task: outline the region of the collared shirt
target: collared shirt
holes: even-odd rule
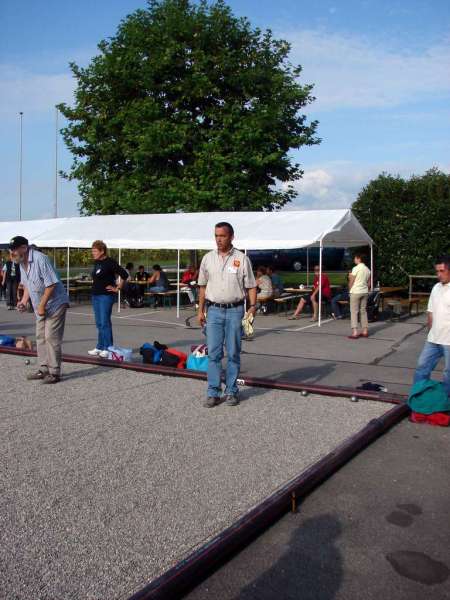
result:
[[[367,294],[369,291],[368,286],[370,279],[370,270],[364,263],[360,263],[352,269],[352,275],[355,277],[354,282],[350,290],[350,294]]]
[[[450,283],[444,284],[440,282],[434,285],[430,296],[427,309],[432,315],[432,326],[429,332],[427,340],[432,343],[446,345],[450,345]]]
[[[53,292],[48,301],[46,307],[46,313],[49,317],[56,312],[61,306],[69,304],[69,299],[67,293],[58,276],[46,255],[40,252],[30,248],[28,252],[28,263],[26,269],[24,264],[20,264],[21,277],[21,281],[28,290],[33,307],[36,314],[40,302],[46,288],[55,285]]]
[[[255,288],[256,284],[252,269],[251,263],[247,256],[243,253],[232,247],[230,252],[225,256],[221,256],[217,250],[210,251],[203,258],[200,267],[198,281],[198,286],[206,286],[206,299],[212,302],[223,303],[228,303],[242,301],[245,297],[245,290]]]

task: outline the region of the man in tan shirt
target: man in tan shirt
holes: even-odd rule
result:
[[[220,222],[215,227],[215,237],[217,248],[204,256],[200,267],[198,280],[199,290],[198,322],[203,326],[206,322],[206,330],[209,360],[208,365],[208,383],[206,407],[210,408],[219,403],[221,391],[221,374],[224,343],[227,351],[225,402],[232,407],[239,403],[237,383],[240,367],[240,357],[245,298],[248,290],[249,301],[248,312],[254,315],[256,310],[256,284],[250,261],[247,256],[233,247],[234,231],[230,223]],[[205,307],[208,311],[205,318]]]

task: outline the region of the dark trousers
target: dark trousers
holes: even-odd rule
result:
[[[11,279],[6,282],[6,302],[8,306],[10,306],[15,307],[17,303],[17,292],[18,284],[16,280],[15,279]]]
[[[339,306],[338,302],[341,301],[349,301],[349,293],[348,291],[344,291],[334,296],[331,301],[331,310],[333,314],[337,317],[338,317],[342,316],[340,304]]]

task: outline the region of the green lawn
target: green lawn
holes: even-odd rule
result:
[[[280,271],[278,272],[286,288],[287,287],[295,287],[301,284],[307,284],[307,274],[303,272],[299,273],[290,271]],[[329,278],[332,285],[345,285],[347,281],[347,272],[326,272]],[[309,275],[309,282],[311,285],[315,274],[311,273]]]

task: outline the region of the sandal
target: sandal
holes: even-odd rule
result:
[[[300,317],[297,315],[293,315],[289,317],[288,316],[288,320],[298,320]]]
[[[358,337],[362,337],[359,334],[355,336],[353,335],[348,336],[347,335],[348,339],[352,340],[356,340],[360,338]]]
[[[362,333],[361,332],[360,337],[368,338],[369,336],[369,334],[367,333]]]

